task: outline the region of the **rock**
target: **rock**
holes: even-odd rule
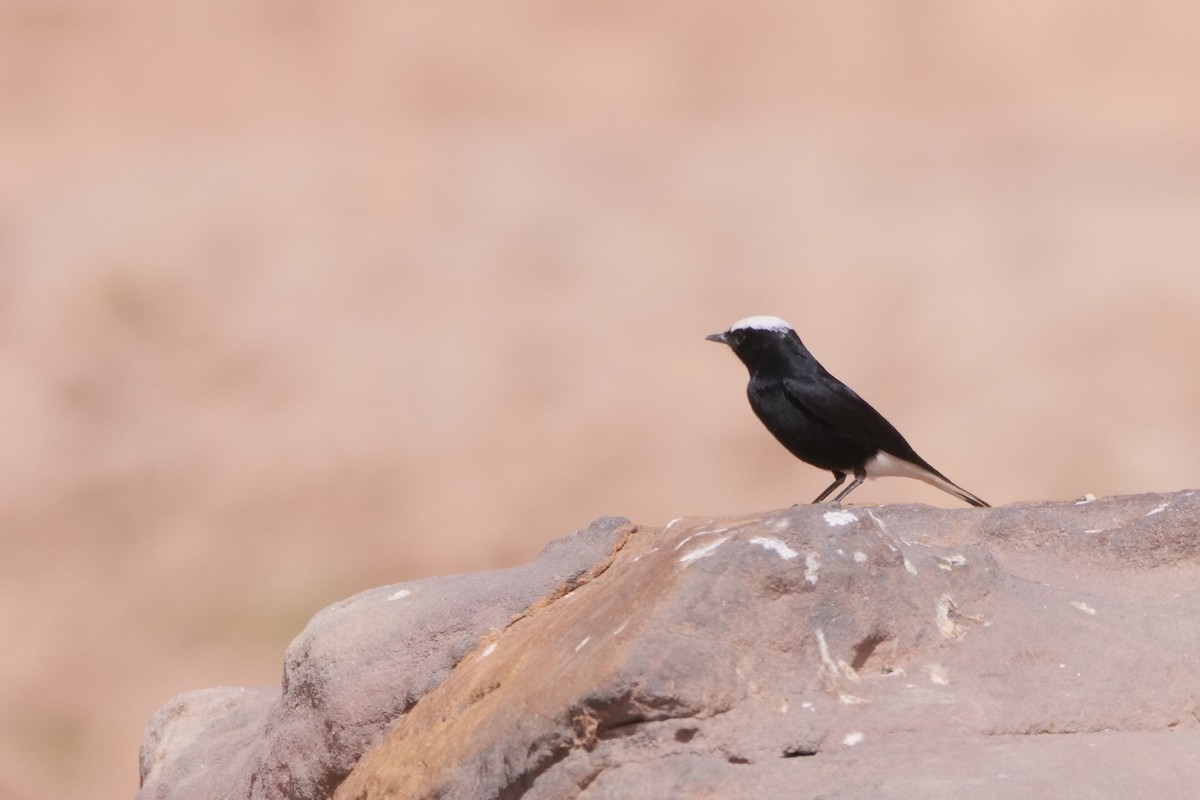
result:
[[[483,643],[366,754],[335,795],[340,800],[391,798],[760,798],[798,795],[834,798],[1002,798],[1055,797],[1191,798],[1199,776],[1200,627],[1194,610],[1200,605],[1200,496],[1183,493],[1074,503],[1028,504],[992,510],[938,510],[920,506],[807,507],[741,518],[681,521],[661,531],[641,529],[629,537],[607,571]]]
[[[521,595],[520,617],[488,611],[479,591],[446,610],[452,591],[409,614],[392,612],[400,587],[376,590],[322,612],[290,649],[282,701],[254,695],[255,708],[218,725],[220,704],[250,704],[227,691],[183,697],[158,715],[148,731],[143,757],[144,797],[322,797],[355,800],[386,798],[752,798],[794,796],[853,798],[1191,798],[1200,775],[1200,621],[1200,494],[1185,492],[1072,503],[1023,504],[988,510],[943,510],[920,506],[808,506],[742,517],[679,520],[659,530],[602,523],[557,545],[572,581],[557,590],[549,579]],[[442,581],[482,581],[515,604],[518,569]],[[193,777],[205,760],[238,779],[215,784]],[[406,601],[433,594],[438,580],[409,583]]]
[[[255,750],[250,746],[262,735],[264,720],[279,700],[280,692],[277,688],[252,689],[226,687],[190,692],[175,698],[152,717],[144,734],[140,760],[143,789],[139,798],[224,797],[230,791],[229,778],[233,775],[246,773]]]
[[[626,519],[604,518],[568,538],[549,544],[533,563],[510,569],[420,580],[367,591],[320,611],[289,647],[285,659],[282,689],[214,689],[188,693],[172,701],[151,720],[143,740],[139,800],[250,798],[300,800],[328,798],[363,753],[394,720],[447,677],[453,668],[488,632],[502,629],[537,602],[572,589],[606,558],[628,528]]]

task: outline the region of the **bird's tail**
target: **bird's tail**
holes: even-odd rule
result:
[[[963,500],[972,506],[988,508],[992,507],[985,501],[955,484],[910,449],[904,456],[897,455],[881,450],[867,462],[864,469],[866,477],[871,478],[890,476],[907,477],[920,480]]]
[[[935,470],[930,469],[914,477],[957,497],[971,505],[977,507],[991,508],[989,504],[977,496],[960,487]]]

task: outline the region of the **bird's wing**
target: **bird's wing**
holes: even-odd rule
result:
[[[926,463],[917,454],[892,424],[844,383],[828,375],[786,377],[783,381],[786,396],[799,410],[841,436],[862,441],[922,466]]]

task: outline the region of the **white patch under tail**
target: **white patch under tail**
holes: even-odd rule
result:
[[[902,459],[881,450],[865,464],[865,472],[868,479],[883,477],[905,477],[919,480],[940,489],[973,505],[988,506],[984,501],[941,476],[916,464]]]

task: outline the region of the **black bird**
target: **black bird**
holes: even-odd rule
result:
[[[888,476],[910,477],[921,480],[978,507],[990,507],[988,503],[950,481],[916,453],[895,427],[857,394],[820,365],[787,322],[774,316],[755,316],[738,321],[725,332],[709,335],[705,339],[728,345],[749,370],[750,377],[747,392],[750,404],[757,417],[785,448],[802,461],[833,472],[836,480],[812,502],[821,503],[852,473],[854,480],[833,499],[838,503],[866,479]]]

